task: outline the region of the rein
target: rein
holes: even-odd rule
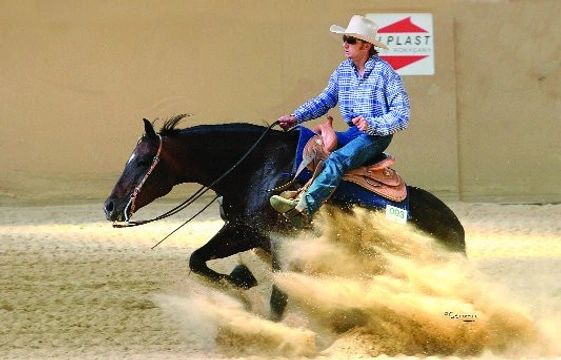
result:
[[[128,203],[125,209],[126,223],[113,223],[113,227],[118,228],[133,227],[142,225],[161,220],[176,214],[185,209],[197,200],[215,185],[222,180],[242,163],[259,144],[273,127],[280,123],[275,120],[263,133],[241,158],[224,173],[215,180],[209,186],[203,186],[187,199],[176,207],[152,219],[136,221],[129,221],[128,210],[131,209],[131,216],[136,209],[135,205],[136,199],[146,181],[160,160],[160,155],[162,148],[163,140],[160,134],[157,134],[159,139],[159,148],[148,171],[140,183],[134,190]],[[209,207],[221,195],[217,195],[201,210],[194,215],[153,247],[154,248]]]

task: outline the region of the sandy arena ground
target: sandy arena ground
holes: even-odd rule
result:
[[[274,325],[258,315],[266,313],[271,279],[267,262],[253,252],[211,262],[213,268],[227,273],[240,261],[247,264],[262,284],[243,295],[232,290],[221,291],[207,285],[187,270],[190,252],[205,243],[222,225],[215,206],[151,251],[152,246],[190,216],[194,210],[168,220],[137,228],[115,229],[104,220],[100,203],[82,205],[54,206],[0,207],[0,358],[139,359],[267,359],[276,357],[345,358],[383,357],[424,357],[439,358],[472,356],[476,358],[555,358],[561,355],[561,205],[509,205],[450,203],[466,228],[469,262],[444,260],[419,249],[387,259],[385,264],[357,280],[343,271],[334,273],[336,265],[319,265],[291,257],[309,277],[290,275],[275,280],[295,293],[285,322]],[[361,317],[360,328],[326,326],[350,298]],[[142,210],[135,218],[143,218],[166,211],[172,204],[161,203]],[[474,323],[463,323],[444,316],[445,310],[478,317]],[[310,249],[299,245],[303,251],[296,255],[327,253],[327,247]],[[319,296],[298,293],[318,285]],[[405,338],[391,346],[391,339],[410,336],[415,339],[415,347]],[[382,319],[364,315],[364,309],[373,309]],[[391,277],[380,276],[381,268],[393,273]],[[415,263],[405,263],[416,253],[420,254]],[[340,319],[350,319],[353,311],[347,311]],[[434,273],[429,264],[439,264]],[[427,278],[439,280],[428,284]],[[469,349],[481,346],[475,353]]]

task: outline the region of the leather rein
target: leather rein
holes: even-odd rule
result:
[[[163,145],[163,139],[160,134],[157,134],[159,140],[159,144],[157,152],[148,171],[140,182],[135,188],[125,209],[125,223],[113,223],[113,227],[118,228],[133,227],[142,225],[161,220],[176,214],[185,209],[192,204],[208,191],[215,185],[222,180],[243,162],[258,145],[272,128],[280,123],[275,120],[263,133],[241,158],[225,172],[215,180],[209,186],[203,186],[187,199],[177,206],[165,213],[148,220],[129,221],[129,209],[131,210],[130,214],[132,215],[136,209],[136,198],[150,175],[160,161],[160,156]],[[210,205],[221,196],[217,194],[208,204],[154,246],[152,248],[154,248],[182,227],[194,219],[210,206]]]

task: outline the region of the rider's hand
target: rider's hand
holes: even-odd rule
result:
[[[353,124],[360,130],[364,132],[366,132],[368,129],[369,125],[365,117],[361,115],[352,119]]]
[[[297,124],[296,116],[292,115],[284,115],[278,118],[279,126],[285,131],[291,128]]]

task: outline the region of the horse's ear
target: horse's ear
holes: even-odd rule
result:
[[[144,121],[145,131],[146,135],[150,138],[154,138],[157,136],[151,122],[145,118],[142,120]]]

